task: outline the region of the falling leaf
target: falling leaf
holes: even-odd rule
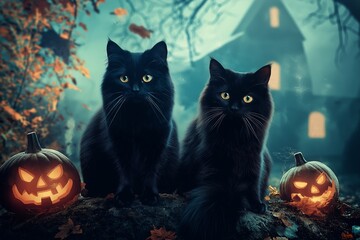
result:
[[[111,13],[119,17],[121,17],[127,14],[128,13],[126,9],[122,8],[117,8]]]
[[[83,28],[84,31],[87,31],[87,27],[84,23],[80,22],[79,25],[82,29]]]
[[[105,2],[105,0],[97,0],[96,3],[97,8],[100,4]]]
[[[150,36],[152,32],[152,30],[149,30],[142,26],[139,26],[133,23],[131,25],[130,23],[129,30],[132,32],[138,35],[143,38],[150,38]]]
[[[90,111],[91,109],[88,105],[84,104],[81,105],[86,109]]]
[[[67,82],[68,83],[63,83],[62,86],[64,88],[70,89],[78,91],[80,90],[76,85],[72,84]]]
[[[151,235],[145,240],[172,240],[176,239],[176,235],[175,232],[169,231],[167,231],[165,227],[158,228],[158,229],[154,227],[154,229],[149,231]]]
[[[82,65],[78,66],[75,66],[75,69],[79,71],[80,71],[81,74],[87,78],[90,78],[90,72],[87,68]]]
[[[29,123],[25,118],[25,117],[21,115],[21,114],[16,111],[4,101],[3,100],[0,104],[0,107],[11,116],[11,118],[15,120],[20,122],[23,126],[27,126]]]
[[[35,108],[30,108],[32,109],[27,109],[23,111],[23,114],[26,116],[31,116],[29,115],[37,112]]]
[[[60,58],[56,58],[54,64],[53,63],[54,69],[54,71],[59,74],[63,74],[64,70],[64,66],[63,62],[58,59]]]
[[[74,225],[74,223],[72,219],[70,218],[69,217],[67,223],[64,224],[59,227],[59,231],[55,236],[54,238],[57,238],[62,240],[67,238],[69,235],[74,234],[82,234],[83,232],[80,225]]]
[[[263,198],[267,201],[270,201],[270,196],[265,196],[265,198]]]

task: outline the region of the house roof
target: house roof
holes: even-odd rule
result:
[[[235,29],[232,34],[236,34],[242,32],[247,36],[257,39],[269,39],[269,35],[274,39],[278,40],[282,38],[287,38],[285,39],[294,38],[303,41],[304,37],[300,30],[295,21],[287,9],[282,0],[254,0],[254,1],[240,23]],[[271,28],[270,23],[270,19],[269,12],[271,7],[277,7],[279,11],[280,24],[278,28]]]

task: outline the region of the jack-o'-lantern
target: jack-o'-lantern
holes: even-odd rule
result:
[[[290,205],[296,206],[303,212],[308,215],[324,216],[331,208],[338,198],[339,194],[339,183],[337,178],[333,171],[323,163],[316,161],[307,162],[304,158],[301,152],[294,154],[296,166],[287,171],[283,176],[280,182],[280,196],[283,200],[290,201]]]
[[[22,214],[43,212],[53,209],[61,209],[70,201],[77,198],[81,188],[79,174],[75,167],[67,157],[59,152],[51,149],[42,149],[39,143],[36,132],[32,132],[27,135],[28,141],[28,145],[26,151],[13,156],[2,165],[0,169],[0,201],[8,210]]]

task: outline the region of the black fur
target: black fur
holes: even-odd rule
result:
[[[210,79],[200,98],[200,112],[189,128],[184,142],[179,171],[179,190],[184,193],[190,191],[190,201],[184,212],[179,232],[184,239],[212,240],[229,238],[235,230],[235,225],[239,210],[248,209],[257,213],[264,213],[267,209],[263,201],[267,185],[270,170],[271,160],[266,148],[266,138],[273,111],[272,99],[268,87],[268,83],[271,70],[270,65],[265,66],[254,73],[237,73],[222,67],[220,63],[211,58],[210,67]],[[220,97],[223,91],[231,95],[227,101]],[[249,94],[254,100],[247,104],[243,98]]]
[[[178,143],[176,126],[172,118],[172,112],[174,101],[174,91],[167,64],[167,48],[164,42],[157,43],[153,48],[142,53],[132,53],[122,49],[113,41],[109,40],[107,46],[108,64],[102,84],[103,107],[95,114],[82,137],[81,146],[81,165],[83,177],[89,196],[104,196],[110,193],[116,193],[115,198],[123,203],[130,203],[134,198],[134,194],[139,194],[143,203],[154,204],[158,198],[158,189],[162,192],[171,192],[175,189],[173,173],[176,169],[178,158]],[[142,79],[145,74],[151,75],[153,79],[147,83]],[[120,82],[120,76],[128,76],[128,83]]]

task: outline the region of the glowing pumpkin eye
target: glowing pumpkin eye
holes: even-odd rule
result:
[[[146,83],[150,82],[153,78],[151,75],[144,75],[142,78],[145,83]]]
[[[120,81],[124,83],[127,83],[129,80],[127,76],[120,76]]]
[[[47,175],[48,177],[54,180],[60,178],[63,174],[63,169],[61,165],[60,164],[58,165],[50,171]]]
[[[34,179],[34,175],[29,172],[28,171],[24,169],[19,167],[18,171],[21,179],[26,182],[30,182]]]
[[[226,92],[222,92],[221,94],[221,98],[225,100],[231,99],[230,98],[230,94]]]
[[[253,97],[249,95],[247,95],[243,97],[243,101],[246,103],[251,103],[253,101]]]
[[[302,182],[296,181],[293,183],[296,188],[301,189],[305,188],[308,184],[307,182]]]
[[[321,173],[317,178],[316,180],[317,184],[322,185],[325,183],[326,179],[326,177],[324,173]]]

